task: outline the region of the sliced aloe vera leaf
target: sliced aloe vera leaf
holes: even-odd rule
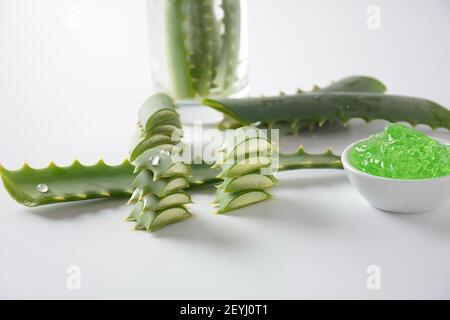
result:
[[[165,94],[160,93],[152,96],[146,100],[141,108],[140,107],[138,118],[139,116],[139,123],[141,124],[145,131],[151,131],[151,129],[157,125],[166,121],[177,119],[179,118],[179,114],[177,113],[175,104],[171,98]]]
[[[152,172],[148,170],[143,170],[138,174],[136,178],[133,182],[133,188],[143,190],[143,196],[151,193],[161,198],[175,192],[189,187],[189,183],[187,178],[183,177],[175,177],[166,179],[154,180],[154,176]]]
[[[187,192],[183,191],[178,191],[178,192],[170,194],[162,198],[159,198],[153,194],[149,194],[143,197],[142,201],[143,203],[143,210],[161,211],[169,208],[174,207],[180,206],[192,203],[191,197]]]
[[[135,161],[137,157],[147,150],[158,146],[165,145],[173,144],[179,142],[181,137],[176,136],[170,136],[161,134],[151,135],[150,136],[146,135],[142,135],[138,133],[135,136],[132,141],[132,147],[130,153],[130,161]]]
[[[189,166],[183,163],[180,158],[174,156],[166,148],[161,148],[157,147],[148,150],[143,153],[136,159],[135,164],[135,172],[139,172],[145,169],[152,171],[155,180],[162,178],[167,178],[175,176],[183,176],[188,177],[191,171]]]
[[[267,200],[273,198],[270,194],[262,190],[258,190],[246,191],[235,193],[229,193],[222,191],[219,189],[217,194],[219,206],[218,213],[222,214],[248,206]]]
[[[252,156],[252,157],[244,159],[236,163],[230,163],[222,165],[222,170],[218,177],[222,178],[234,178],[253,172],[255,172],[263,168],[270,166],[271,162],[271,159],[267,157]]]
[[[31,207],[55,203],[77,201],[90,199],[122,197],[127,196],[132,192],[133,170],[128,161],[118,166],[109,166],[101,159],[97,164],[90,166],[84,166],[78,160],[68,167],[59,167],[52,162],[47,168],[41,169],[33,169],[27,163],[19,170],[8,170],[0,166],[0,173],[5,187],[11,196],[18,202],[24,205]],[[41,188],[37,187],[41,184]]]
[[[188,218],[192,216],[192,215],[184,206],[170,208],[159,212],[148,210],[144,210],[137,220],[136,229],[145,230],[151,232],[155,231],[164,227],[171,224],[181,221]]]
[[[234,192],[232,193],[251,190],[259,190],[271,188],[275,186],[279,181],[273,176],[257,174],[258,173],[252,173],[248,174],[235,178],[225,178],[223,182],[220,187],[226,192]]]

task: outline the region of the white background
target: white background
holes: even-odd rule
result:
[[[19,206],[0,187],[0,298],[138,298],[161,299],[175,298],[230,299],[253,298],[269,299],[326,298],[450,298],[450,203],[436,211],[422,214],[388,214],[369,207],[351,186],[342,171],[318,170],[280,173],[281,185],[274,190],[277,199],[224,216],[212,215],[213,190],[194,193],[194,218],[151,234],[130,231],[132,224],[123,222],[130,209],[120,200],[69,204],[32,209]],[[0,162],[8,168],[19,168],[25,160],[35,167],[44,167],[51,159],[64,166],[77,158],[88,165],[102,157],[112,164],[123,161],[135,125],[137,109],[151,91],[144,1],[106,0],[0,0]],[[249,0],[251,89],[253,94],[291,92],[297,87],[308,89],[348,75],[367,74],[383,79],[392,93],[426,97],[450,107],[450,63],[449,58],[450,2],[446,0],[420,1],[349,1]],[[338,152],[355,140],[381,130],[385,123],[381,121],[366,125],[355,119],[348,128],[332,127],[283,141],[285,149],[303,143],[308,151],[320,152],[330,145]],[[382,270],[382,290],[368,291],[366,267],[377,264]],[[71,292],[66,286],[68,265],[79,265],[82,275],[81,290]],[[381,7],[381,30],[368,30],[366,9],[372,3]],[[72,9],[80,10],[80,29],[73,28],[68,20]],[[450,136],[447,130],[431,131],[421,125],[421,130],[446,139]]]

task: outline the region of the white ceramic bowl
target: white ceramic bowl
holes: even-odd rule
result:
[[[385,211],[403,213],[414,213],[431,211],[443,205],[450,195],[450,175],[438,178],[410,180],[411,179],[394,179],[375,176],[363,172],[353,167],[348,160],[349,153],[353,146],[360,141],[357,141],[346,148],[342,155],[342,162],[347,175],[351,183],[366,200],[370,204],[374,207]],[[442,143],[449,144],[450,142],[440,139],[434,139]]]

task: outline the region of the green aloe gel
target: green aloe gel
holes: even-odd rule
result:
[[[442,144],[422,133],[402,125],[396,124],[391,124],[386,127],[383,132],[377,134],[370,137],[366,140],[356,143],[349,153],[349,162],[356,168],[366,173],[377,176],[396,179],[425,179],[445,176],[450,174],[450,146]]]

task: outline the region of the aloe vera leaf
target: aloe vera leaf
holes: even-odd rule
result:
[[[216,77],[214,81],[215,85],[220,89],[222,96],[226,96],[231,93],[233,84],[235,80],[236,72],[239,61],[240,42],[241,30],[241,15],[240,0],[222,0],[222,6],[224,14],[223,22],[224,26],[224,33],[222,39],[222,51],[220,56],[221,58],[217,71]]]
[[[182,206],[176,207],[167,209],[160,212],[157,212],[149,210],[144,210],[140,216],[138,217],[135,229],[140,230],[145,230],[151,232],[158,230],[166,226],[174,223],[179,222],[192,216],[186,208]]]
[[[195,97],[195,91],[191,75],[189,58],[189,54],[185,44],[186,39],[184,27],[185,17],[183,10],[183,4],[184,0],[164,0],[164,5],[167,46],[167,55],[170,81],[172,94],[178,99],[186,99]]]
[[[405,121],[412,125],[425,124],[434,129],[440,127],[450,129],[450,111],[434,102],[425,99],[401,96],[387,95],[372,93],[347,93],[323,92],[319,93],[309,93],[293,96],[284,96],[265,98],[203,100],[205,104],[239,121],[244,125],[259,122],[271,128],[276,128],[279,123],[290,123],[293,132],[297,129],[309,127],[329,121],[334,121],[338,120],[345,123],[354,118],[361,118],[368,122],[377,119],[387,120],[391,122]]]
[[[211,86],[213,78],[213,59],[215,23],[213,1],[211,0],[185,0],[186,24],[186,44],[188,49],[192,80],[198,95],[204,97],[208,96]]]
[[[189,187],[189,183],[187,178],[183,177],[175,177],[157,180],[154,180],[154,176],[152,172],[148,170],[143,170],[138,174],[133,182],[132,186],[134,189],[138,189],[143,190],[143,195],[151,193],[161,198],[175,192]]]
[[[219,214],[223,214],[235,210],[271,199],[272,197],[271,195],[263,190],[258,190],[246,191],[235,193],[229,193],[222,191],[219,189],[216,196],[216,200],[219,206],[218,211]]]
[[[156,147],[148,150],[141,154],[136,160],[134,164],[136,173],[146,169],[152,172],[155,180],[162,178],[167,178],[175,176],[181,176],[188,177],[190,174],[190,166],[183,163],[181,159],[178,159],[172,155],[169,151],[163,148]]]
[[[264,175],[257,173],[246,174],[235,178],[225,178],[223,183],[218,187],[223,189],[226,192],[230,192],[232,193],[244,191],[266,189],[274,187],[279,181],[273,176]]]
[[[52,163],[47,167],[43,169],[34,169],[26,164],[19,170],[8,170],[0,166],[0,172],[5,188],[14,199],[19,203],[31,207],[55,203],[67,202],[103,198],[112,198],[128,196],[132,192],[133,168],[127,160],[118,166],[107,166],[102,159],[97,164],[90,166],[81,165],[79,161],[75,161],[70,167],[60,167]],[[48,192],[40,192],[38,188],[39,183],[48,187]]]
[[[375,78],[366,76],[349,76],[334,82],[327,86],[322,88],[315,86],[313,90],[315,92],[351,92],[384,93],[386,90],[386,86],[382,82]],[[234,129],[238,128],[242,126],[241,122],[231,117],[224,115],[223,120],[217,125],[220,130],[230,129]],[[280,131],[288,133],[292,132],[291,126],[288,125],[287,129],[283,128],[280,128]],[[296,94],[301,94],[306,93],[302,90],[298,88]],[[282,93],[281,96],[287,95]]]
[[[119,166],[109,166],[100,161],[96,166],[89,166],[81,165],[78,161],[69,167],[56,167],[53,163],[44,169],[33,169],[25,164],[21,170],[8,170],[0,166],[0,173],[6,189],[12,198],[20,204],[27,206],[34,206],[102,198],[106,199],[128,197],[132,195],[134,189],[132,185],[135,178],[134,167],[126,160]],[[308,154],[300,147],[297,152],[290,154],[280,154],[280,171],[317,168],[343,169],[339,156],[333,154],[329,151],[323,155]],[[218,177],[221,172],[221,168],[213,168],[205,163],[192,165],[192,175],[189,179],[190,188],[194,188],[217,183],[221,181]],[[37,190],[37,185],[43,183],[49,186],[49,192],[43,194]]]

